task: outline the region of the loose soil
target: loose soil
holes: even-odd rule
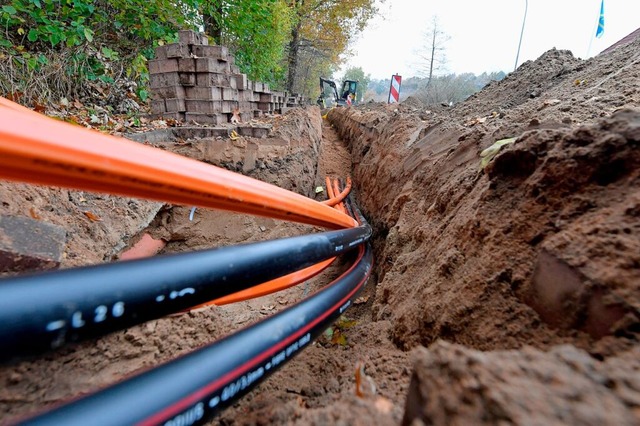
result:
[[[567,52],[552,50],[455,107],[428,108],[413,98],[400,105],[373,104],[332,110],[324,122],[317,108],[297,109],[272,121],[275,130],[269,139],[208,139],[158,143],[158,147],[233,169],[314,198],[326,175],[354,178],[358,202],[374,227],[375,273],[358,302],[337,325],[347,340],[337,343],[321,338],[210,424],[529,424],[640,424],[640,54],[640,41],[584,62]],[[97,388],[201,346],[290,305],[337,276],[346,266],[340,262],[308,283],[271,296],[157,320],[33,359],[19,360],[0,368],[0,410],[7,421]],[[146,202],[2,183],[3,214],[27,216],[34,205],[42,219],[67,227],[69,237],[63,267],[107,261],[146,233],[168,242],[162,252],[175,253],[311,232],[313,227],[198,208],[190,221],[190,206],[163,206]],[[500,139],[515,137],[482,169],[480,153]],[[355,369],[364,368],[368,389],[364,397],[355,396]],[[83,213],[86,204],[102,221],[93,221]]]

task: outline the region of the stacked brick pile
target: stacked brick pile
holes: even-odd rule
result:
[[[240,118],[245,122],[264,113],[282,112],[283,108],[294,104],[287,101],[294,100],[283,92],[271,92],[268,84],[248,80],[246,75],[240,72],[226,46],[210,46],[205,35],[191,31],[179,31],[179,43],[156,47],[156,60],[149,61],[152,113],[158,118],[169,118],[202,124],[218,125],[229,122],[235,109],[239,110]],[[295,97],[295,104],[299,103],[299,99]]]

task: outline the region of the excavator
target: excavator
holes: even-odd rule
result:
[[[335,82],[331,80],[320,77],[320,95],[317,100],[317,104],[324,109],[333,106],[343,106],[355,104],[357,100],[357,93],[358,81],[350,80],[345,80],[339,93]]]

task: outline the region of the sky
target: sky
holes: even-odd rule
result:
[[[441,74],[471,72],[477,74],[496,71],[512,72],[514,68],[525,8],[526,0],[386,0],[377,15],[351,46],[352,55],[336,75],[340,75],[349,66],[360,67],[375,79],[389,79],[392,74],[398,73],[405,78],[422,75],[417,57],[421,47],[430,44],[424,34],[434,15],[438,18],[440,27],[451,39],[445,44],[446,68]],[[528,8],[518,65],[528,60],[534,60],[551,48],[571,50],[574,56],[585,59],[593,56],[640,27],[640,0],[604,0],[605,16],[604,35],[599,39],[594,38],[602,0],[528,0]]]

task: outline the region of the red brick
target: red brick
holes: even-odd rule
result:
[[[211,114],[223,112],[223,102],[219,101],[193,100],[188,99],[185,101],[186,111],[194,113],[200,113]]]
[[[179,85],[175,86],[163,87],[151,88],[151,99],[154,100],[171,98],[175,98],[184,99],[185,97],[185,88]]]
[[[230,88],[223,88],[222,91],[222,99],[226,101],[237,101],[238,99],[238,92],[236,89]]]
[[[7,216],[0,216],[0,272],[17,272],[37,269],[41,270],[57,268],[60,264],[66,243],[66,231],[61,227],[42,221],[35,220],[27,217]]]
[[[155,58],[158,60],[168,59],[167,54],[167,47],[165,46],[159,46],[155,48]]]
[[[190,87],[186,89],[186,94],[188,99],[197,100],[211,100],[218,101],[223,99],[222,96],[221,89],[217,87]]]
[[[150,74],[150,87],[154,89],[161,87],[176,86],[181,84],[179,76],[177,72],[170,72],[172,73]]]
[[[201,45],[199,46],[193,46],[192,51],[195,56],[201,58],[212,58],[227,61],[229,57],[228,49],[224,46],[213,46]]]
[[[196,75],[193,73],[180,73],[179,76],[179,83],[184,86],[195,86],[196,84]]]
[[[247,86],[248,81],[246,75],[247,74],[236,74],[231,77],[235,78],[236,82],[236,87],[240,90],[247,90],[248,88],[248,84]]]
[[[190,72],[192,73],[196,71],[195,64],[195,60],[192,58],[180,58],[182,59],[178,59],[178,71],[181,72]]]
[[[189,58],[190,54],[188,46],[179,43],[172,44],[166,45],[166,52],[167,58]]]
[[[178,72],[178,59],[165,59],[163,60],[152,60],[148,62],[149,72],[151,74],[156,74],[172,72]]]
[[[178,99],[175,98],[171,99],[165,99],[165,107],[167,112],[184,112],[186,111],[184,99]]]
[[[198,113],[186,112],[186,118],[188,122],[193,121],[199,124],[221,125],[227,122],[227,116],[224,114],[212,114]]]
[[[191,30],[179,30],[178,33],[179,43],[187,45],[192,44],[190,45],[200,44],[200,39],[199,34]]]
[[[185,119],[185,113],[183,112],[165,112],[162,114],[153,114],[149,117],[152,119],[171,119],[175,120],[184,121]]]
[[[161,114],[165,112],[166,112],[166,108],[164,99],[160,99],[162,100],[152,100],[151,103],[151,112],[154,114]]]
[[[197,73],[196,77],[197,87],[221,87],[224,75],[217,73]]]
[[[229,72],[229,67],[227,63],[214,58],[196,58],[196,71],[201,72],[222,73]]]

